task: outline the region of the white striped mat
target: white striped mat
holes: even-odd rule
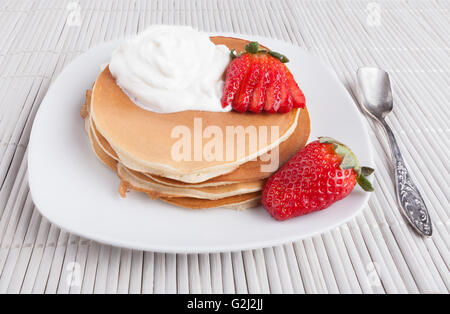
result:
[[[449,219],[449,119],[450,47],[449,2],[445,0],[371,1],[346,0],[336,1],[219,1],[199,0],[143,1],[62,1],[56,0],[34,1],[0,0],[0,289],[0,293],[222,293],[318,293],[448,293],[450,288]],[[36,211],[31,200],[27,183],[26,152],[31,127],[36,111],[52,80],[74,57],[101,42],[137,32],[154,23],[187,24],[206,31],[246,33],[277,38],[296,44],[318,55],[332,68],[354,96],[354,73],[359,66],[376,65],[389,71],[394,85],[395,109],[388,119],[399,141],[404,156],[430,210],[434,228],[434,237],[427,239],[417,236],[405,223],[397,207],[389,161],[387,143],[379,127],[371,121],[367,121],[373,142],[376,168],[375,183],[377,187],[364,212],[348,223],[321,235],[283,246],[234,253],[180,255],[135,251],[102,245],[64,232],[52,225]]]

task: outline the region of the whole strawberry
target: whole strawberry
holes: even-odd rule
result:
[[[226,76],[223,89],[223,95],[221,101],[223,107],[231,106],[236,112],[244,112],[248,111],[256,113],[264,111],[272,113],[284,113],[288,112],[293,108],[304,108],[305,104],[305,98],[302,92],[298,86],[292,74],[284,63],[289,61],[286,57],[278,53],[272,51],[259,49],[259,44],[256,42],[251,42],[245,46],[245,52],[237,56],[234,50],[232,53],[233,58],[226,71]]]
[[[361,167],[352,151],[346,146],[329,137],[322,137],[309,144],[296,154],[281,168],[266,181],[262,196],[262,204],[273,217],[279,220],[283,220],[321,210],[346,197],[353,189],[357,182],[365,191],[373,191],[373,187],[366,177],[375,170],[367,167]]]

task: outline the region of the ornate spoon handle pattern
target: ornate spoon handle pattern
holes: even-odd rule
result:
[[[421,233],[426,236],[432,236],[432,227],[430,217],[427,209],[418,189],[412,180],[406,167],[398,145],[391,129],[384,119],[379,122],[381,122],[387,134],[391,148],[394,161],[396,187],[398,200],[402,209],[402,211],[412,225]]]

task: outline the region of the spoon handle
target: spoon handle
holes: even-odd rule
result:
[[[391,129],[384,119],[380,120],[388,136],[394,162],[394,168],[397,196],[399,202],[403,213],[414,229],[423,235],[428,236],[432,236],[432,227],[430,217],[428,211],[417,187],[412,180],[407,169],[396,140]]]

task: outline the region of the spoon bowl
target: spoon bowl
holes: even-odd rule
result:
[[[357,84],[360,103],[365,111],[373,117],[377,119],[383,119],[393,108],[393,102],[390,81],[388,73],[384,70],[373,67],[364,67],[357,70]]]

